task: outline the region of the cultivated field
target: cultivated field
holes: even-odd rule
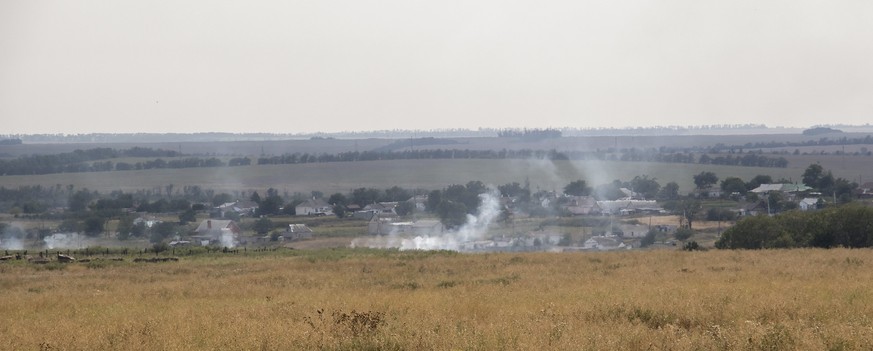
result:
[[[748,180],[759,174],[771,175],[775,179],[783,178],[799,179],[809,163],[792,163],[789,168],[772,168],[637,162],[597,161],[501,160],[442,159],[438,160],[405,160],[274,165],[256,165],[240,167],[167,169],[81,173],[70,173],[26,176],[0,176],[0,185],[8,188],[24,185],[38,185],[49,186],[70,184],[104,192],[115,190],[131,191],[158,188],[171,184],[179,188],[189,185],[197,185],[204,189],[231,192],[235,190],[263,190],[270,187],[283,191],[308,193],[316,189],[328,194],[363,187],[387,188],[395,185],[410,189],[433,189],[478,180],[496,185],[514,182],[524,183],[529,178],[532,190],[559,190],[572,181],[582,178],[594,186],[611,182],[616,179],[627,181],[638,175],[654,177],[663,185],[671,181],[679,183],[681,192],[688,192],[694,189],[693,176],[703,171],[713,171],[721,178],[735,176]],[[853,162],[851,170],[834,170],[835,175],[857,179],[860,174],[873,174],[873,162]],[[812,160],[808,155],[805,160]]]
[[[873,287],[873,250],[827,250],[737,251],[680,252],[671,251],[553,254],[471,254],[358,250],[332,250],[200,255],[166,263],[101,262],[33,265],[18,261],[0,263],[0,347],[11,350],[116,349],[147,350],[232,349],[288,350],[337,349],[441,350],[458,349],[495,350],[515,349],[690,350],[860,350],[873,348]]]

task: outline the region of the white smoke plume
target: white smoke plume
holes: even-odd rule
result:
[[[219,239],[221,246],[228,248],[234,248],[236,241],[233,233],[230,229],[222,228],[221,233]]]
[[[26,234],[23,228],[18,223],[13,223],[9,225],[0,224],[0,249],[7,250],[24,250],[24,243],[23,239],[25,238]]]
[[[91,239],[76,233],[57,233],[43,238],[46,248],[51,249],[82,249],[93,245]]]
[[[7,250],[23,250],[24,246],[21,240],[17,238],[10,237],[0,239],[0,249]]]
[[[500,214],[499,193],[493,188],[486,193],[480,194],[481,202],[476,215],[467,215],[467,222],[456,230],[443,233],[435,233],[428,235],[421,235],[413,237],[403,237],[395,233],[382,237],[353,241],[351,247],[387,248],[397,248],[401,250],[443,250],[464,251],[469,243],[485,239],[490,225]]]

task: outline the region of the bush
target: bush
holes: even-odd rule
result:
[[[650,230],[641,240],[640,245],[641,243],[641,247],[647,247],[651,245],[655,242],[658,232],[657,230]]]
[[[675,239],[682,241],[684,241],[690,238],[694,233],[691,229],[686,228],[682,228],[677,230],[674,234]]]
[[[684,244],[682,249],[685,251],[705,251],[705,249],[699,245],[696,241],[691,241]]]

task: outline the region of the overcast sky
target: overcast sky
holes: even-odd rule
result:
[[[0,12],[0,133],[169,132],[295,132],[494,127],[606,127],[764,123],[770,126],[805,126],[828,123],[864,124],[873,122],[873,1],[741,0],[721,1],[588,1],[452,0],[170,1],[70,1],[2,0]]]

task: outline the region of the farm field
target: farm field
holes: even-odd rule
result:
[[[759,174],[771,175],[775,179],[800,179],[803,171],[815,159],[809,156],[793,161],[788,168],[772,168],[664,163],[604,161],[495,160],[461,159],[371,161],[280,165],[257,165],[237,167],[166,169],[16,176],[0,176],[0,185],[7,188],[28,185],[53,186],[57,184],[74,186],[104,192],[115,190],[131,191],[161,187],[170,184],[180,187],[194,185],[218,191],[249,190],[261,190],[272,187],[282,191],[309,193],[315,189],[326,193],[343,192],[362,187],[388,188],[395,185],[411,189],[432,189],[478,180],[495,185],[530,180],[531,189],[559,190],[572,180],[583,179],[592,185],[606,184],[616,179],[629,180],[638,175],[648,175],[656,178],[662,185],[675,180],[680,186],[680,191],[687,192],[694,189],[693,176],[703,171],[713,171],[722,179],[731,175],[748,180]],[[873,174],[873,162],[851,162],[846,165],[852,168],[833,170],[835,175],[856,180],[860,174]]]
[[[395,139],[385,138],[338,139],[219,141],[148,142],[126,143],[104,142],[82,143],[28,143],[17,145],[0,145],[0,159],[36,154],[53,154],[71,152],[77,149],[108,148],[121,149],[140,147],[178,151],[188,155],[246,156],[253,157],[260,155],[278,155],[289,153],[331,154],[353,151],[371,151],[387,147],[391,150],[425,149],[516,150],[522,149],[570,151],[583,151],[588,152],[597,150],[634,148],[645,149],[665,147],[670,148],[707,147],[719,144],[730,145],[764,142],[779,142],[792,143],[810,141],[817,141],[823,137],[832,138],[863,138],[871,134],[870,130],[819,136],[806,136],[799,133],[741,135],[692,135],[638,136],[628,135],[606,136],[567,136],[555,139],[529,140],[514,138],[482,137],[458,137],[436,138],[437,143],[418,145],[413,142],[407,146],[403,141],[408,138]],[[817,146],[813,147],[789,147],[763,150],[776,150],[792,152],[798,148],[802,151],[829,150],[840,150],[842,146]],[[853,152],[861,146],[848,145],[845,150]]]
[[[802,249],[770,251],[646,251],[595,253],[461,254],[449,252],[410,252],[367,250],[297,250],[239,254],[204,254],[166,263],[107,262],[33,265],[18,261],[0,262],[0,336],[3,349],[25,350],[86,349],[180,350],[201,349],[259,349],[263,350],[314,349],[461,349],[500,350],[581,349],[638,350],[651,349],[852,350],[873,348],[873,290],[868,283],[873,277],[873,250],[811,250]]]

